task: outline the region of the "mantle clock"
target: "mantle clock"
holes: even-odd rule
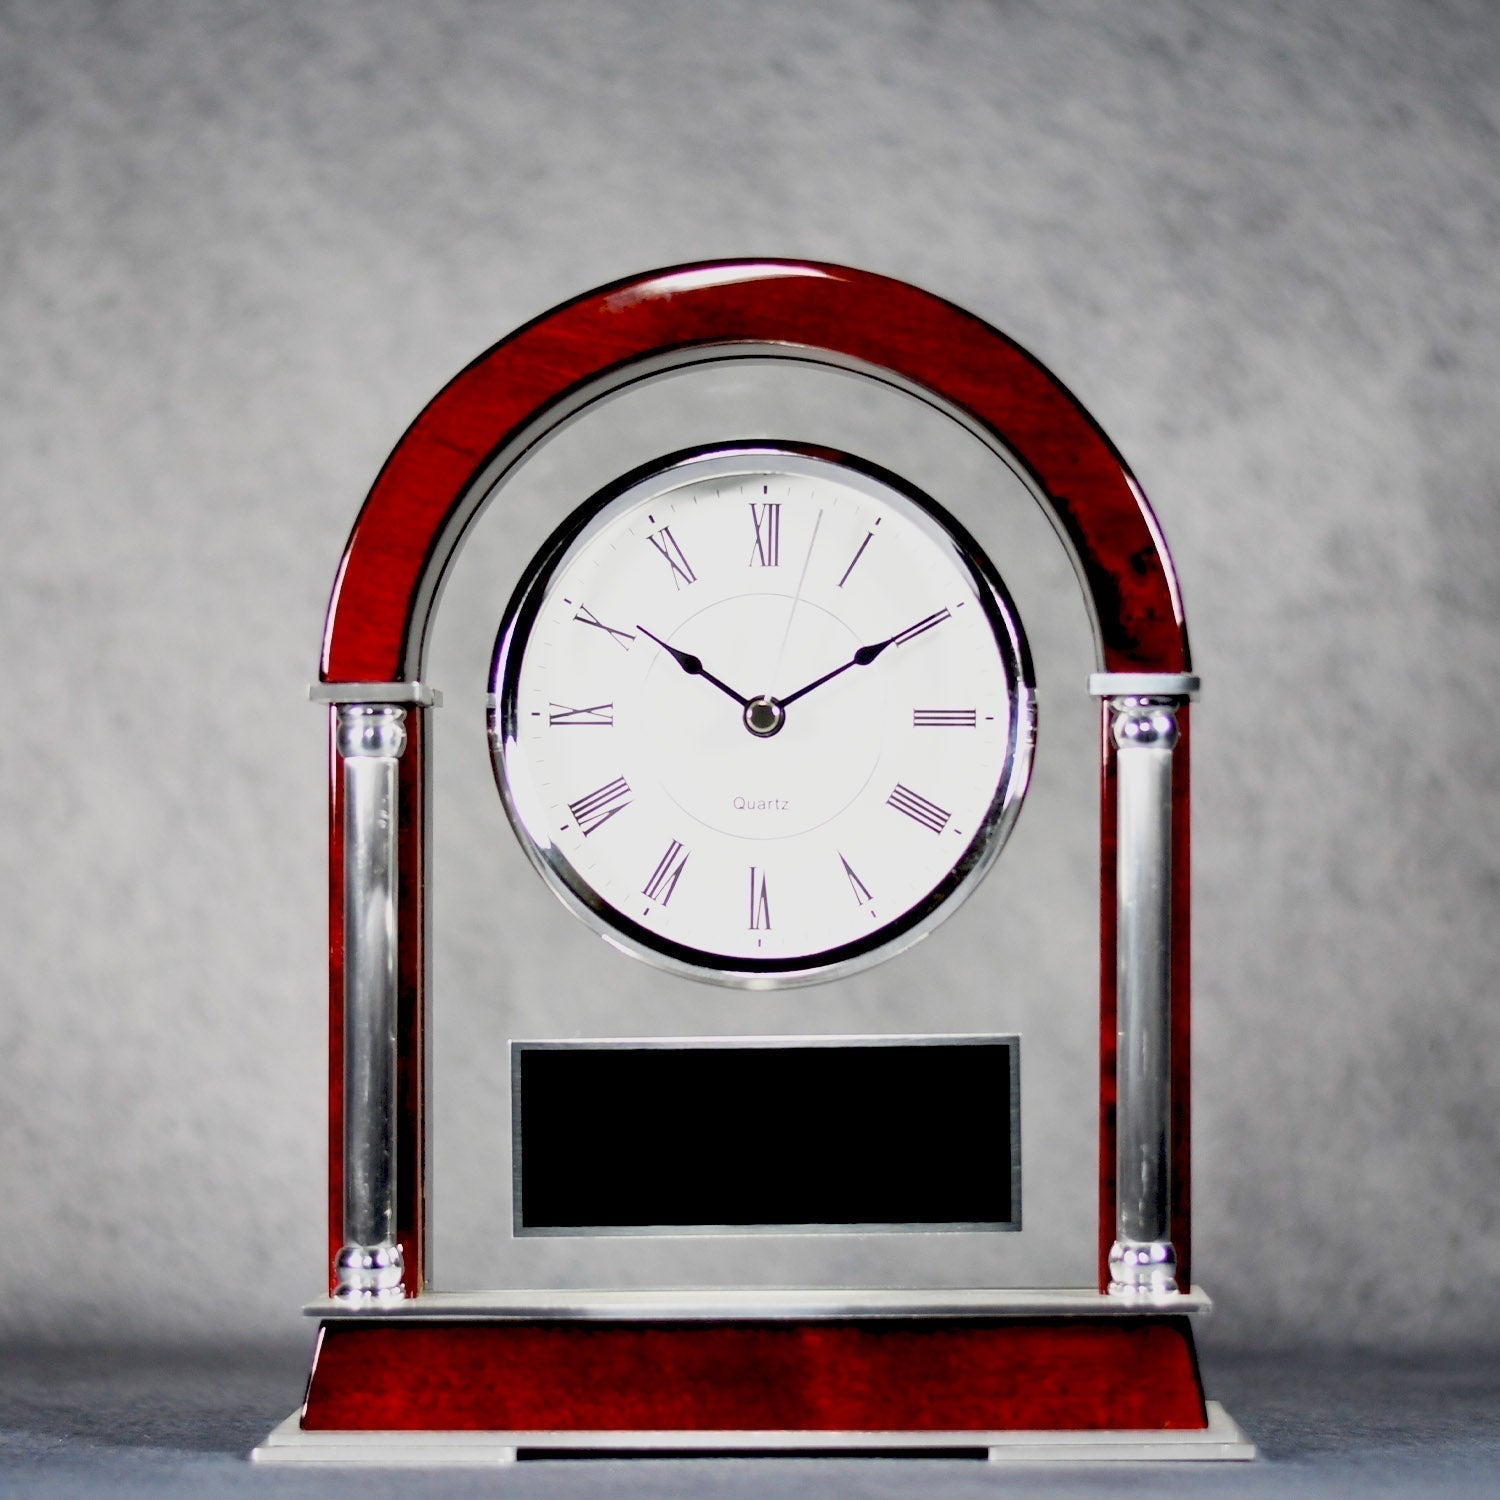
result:
[[[304,1404],[254,1452],[258,1461],[505,1463],[528,1451],[969,1451],[993,1460],[1250,1458],[1254,1449],[1201,1385],[1193,1331],[1210,1304],[1190,1279],[1189,702],[1197,693],[1178,585],[1159,525],[1120,454],[1060,381],[1006,335],[949,303],[897,280],[827,264],[747,260],[675,267],[593,290],[519,328],[458,374],[421,412],[391,454],[360,511],[335,577],[315,697],[328,711],[330,917],[329,1282]],[[431,718],[442,703],[424,668],[441,583],[467,533],[536,444],[623,390],[691,367],[744,359],[826,366],[890,387],[948,416],[1022,475],[1072,561],[1094,631],[1095,670],[1071,689],[1099,700],[1098,1218],[1092,1283],[1048,1290],[1025,1286],[435,1291],[429,1284]],[[734,1002],[733,992],[836,981],[912,946],[980,887],[1022,809],[1035,751],[1037,707],[1031,652],[1006,579],[937,495],[845,448],[730,431],[658,457],[561,506],[552,535],[514,578],[482,696],[499,803],[537,874],[580,922],[627,956],[703,982],[704,1005]],[[995,998],[992,1030],[884,1035],[519,1037],[510,1042],[513,1234],[543,1236],[1025,1234],[1026,1151],[1019,1124],[1029,1041]]]

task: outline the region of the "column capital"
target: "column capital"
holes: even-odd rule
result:
[[[357,758],[398,759],[405,750],[408,738],[405,726],[406,710],[394,704],[340,704],[337,742],[339,754],[347,760]]]
[[[1180,731],[1174,703],[1157,700],[1129,697],[1109,699],[1112,712],[1111,734],[1116,747],[1123,752],[1134,749],[1171,750],[1177,743]]]

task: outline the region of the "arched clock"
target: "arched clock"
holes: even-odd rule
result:
[[[1188,703],[1195,693],[1181,599],[1159,525],[1123,459],[1072,395],[1035,359],[984,321],[905,283],[842,267],[787,261],[723,261],[657,271],[590,292],[536,319],[485,352],[432,400],[396,446],[360,512],[336,577],[314,697],[328,704],[330,741],[330,1282],[305,1406],[256,1451],[260,1460],[503,1461],[526,1449],[978,1449],[995,1457],[1249,1457],[1254,1450],[1200,1384],[1191,1323],[1209,1309],[1190,1272]],[[424,673],[440,586],[467,533],[528,452],[618,392],[662,376],[743,359],[838,369],[897,391],[950,418],[1023,477],[1072,561],[1095,634],[1095,673],[1075,688],[1100,702],[1097,1281],[1080,1287],[522,1289],[440,1292],[428,1286],[430,721],[441,700]],[[842,978],[913,945],[977,890],[1018,818],[1037,732],[1034,670],[1017,609],[997,568],[942,503],[899,474],[835,447],[749,436],[732,421],[691,448],[664,454],[560,505],[551,537],[519,571],[494,646],[486,706],[489,746],[506,815],[537,872],[583,924],[629,955],[713,985],[766,989]],[[974,1035],[550,1038],[511,1041],[515,1234],[1022,1233],[1017,1037],[997,1012],[994,1031]]]

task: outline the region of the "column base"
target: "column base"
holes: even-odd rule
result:
[[[1179,1294],[1175,1250],[1169,1241],[1145,1241],[1117,1240],[1111,1250],[1108,1261],[1110,1273],[1108,1295],[1139,1299],[1146,1302],[1168,1302]]]
[[[400,1301],[405,1295],[403,1280],[405,1272],[402,1246],[390,1244],[367,1246],[352,1243],[342,1246],[334,1260],[335,1286],[334,1296],[342,1301],[362,1302],[371,1301]]]

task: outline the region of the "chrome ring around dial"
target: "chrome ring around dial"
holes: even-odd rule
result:
[[[848,974],[898,952],[928,932],[972,890],[1006,839],[1027,785],[1035,733],[1034,679],[1022,628],[999,575],[969,536],[935,502],[895,475],[848,454],[790,443],[724,443],[671,455],[624,476],[573,512],[529,565],[503,616],[492,664],[488,722],[497,781],[511,822],[533,862],[565,904],[615,946],[677,973],[748,988],[803,983]]]

